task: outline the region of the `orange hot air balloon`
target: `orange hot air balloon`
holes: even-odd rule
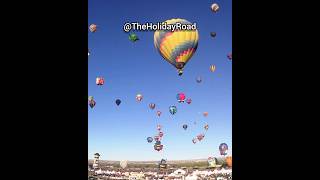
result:
[[[208,116],[208,112],[203,112],[203,114],[206,118]]]
[[[232,156],[230,156],[226,157],[226,161],[225,159],[227,166],[232,167]]]

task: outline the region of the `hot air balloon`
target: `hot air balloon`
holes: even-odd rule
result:
[[[193,99],[189,98],[186,100],[187,104],[191,104],[192,100]]]
[[[102,77],[97,77],[96,79],[96,83],[98,86],[102,86],[104,83],[104,78]]]
[[[214,37],[212,38],[216,37],[216,32],[212,32],[210,33],[211,37]]]
[[[153,139],[152,137],[148,137],[147,140],[148,143],[150,143],[154,140]]]
[[[163,148],[163,146],[160,141],[157,141],[154,146],[154,149],[157,151],[161,151]]]
[[[95,24],[91,24],[89,27],[90,32],[94,33],[95,32],[97,31],[97,25]]]
[[[94,100],[93,96],[89,96],[88,99],[88,101],[90,101]]]
[[[121,100],[119,99],[118,98],[115,102],[118,107],[121,103]]]
[[[211,6],[211,10],[215,13],[217,13],[219,10],[220,9],[218,4],[217,3],[213,3]]]
[[[154,140],[157,142],[160,141],[160,137],[157,135],[158,136],[154,136]]]
[[[208,130],[209,126],[207,123],[204,127],[205,130]]]
[[[204,134],[201,134],[197,135],[198,142],[199,141],[203,140],[203,139],[205,135]]]
[[[90,54],[90,52],[88,48],[88,57]]]
[[[136,100],[140,102],[143,98],[144,97],[140,94],[137,94],[136,96]]]
[[[211,65],[210,67],[210,71],[213,72],[215,71],[216,67],[215,65]]]
[[[173,116],[177,111],[177,110],[176,106],[171,106],[169,107],[169,111]]]
[[[120,166],[123,170],[124,169],[126,168],[128,163],[127,162],[125,159],[124,161],[120,161]]]
[[[153,110],[154,109],[156,105],[154,103],[150,103],[149,106],[149,108]]]
[[[226,155],[227,154],[228,146],[226,143],[221,143],[219,146],[220,155]]]
[[[231,60],[232,60],[232,53],[229,53],[227,56],[228,59]]]
[[[203,112],[203,116],[207,117],[208,116],[208,112]]]
[[[92,109],[96,104],[97,103],[93,100],[90,100],[92,101],[89,101],[89,105]]]
[[[132,33],[130,34],[129,35],[129,40],[133,42],[135,42],[140,39],[138,37],[136,34]]]
[[[199,75],[196,79],[197,84],[198,83],[201,83],[202,81],[202,79]]]
[[[191,30],[179,30],[175,31],[167,30],[157,30],[154,34],[154,44],[156,48],[164,59],[178,70],[179,75],[183,75],[183,69],[195,52],[198,46],[198,37],[199,39],[198,31],[195,29]],[[164,22],[168,25],[171,24],[175,24],[179,23],[185,26],[191,26],[192,24],[188,21],[184,19],[172,19]]]
[[[161,125],[157,125],[157,130],[160,131],[162,127]]]
[[[159,137],[162,138],[164,134],[161,130],[159,133]]]
[[[184,102],[186,97],[184,93],[178,93],[176,97],[179,103]]]
[[[157,114],[160,118],[161,112],[161,111],[157,111]]]
[[[197,143],[197,139],[195,138],[192,139],[193,144],[196,144]]]
[[[228,158],[227,156],[225,160],[228,167],[232,167],[232,156],[228,156]]]
[[[184,130],[186,130],[188,126],[187,124],[184,124],[183,127]]]

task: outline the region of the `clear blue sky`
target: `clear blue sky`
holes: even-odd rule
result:
[[[163,0],[159,1],[145,0],[130,1],[110,0],[89,0],[89,12],[88,25],[93,23],[98,25],[98,31],[94,33],[88,33],[89,47],[91,53],[89,57],[89,80],[88,84],[89,95],[93,96],[97,103],[92,110],[88,105],[89,139],[89,159],[93,158],[93,154],[98,151],[101,155],[101,159],[112,160],[159,160],[164,157],[169,160],[205,158],[219,154],[218,147],[220,143],[224,142],[228,144],[230,154],[232,150],[232,62],[228,60],[226,56],[232,49],[232,0],[211,1],[205,0],[198,1],[190,0]],[[176,69],[162,58],[155,48],[153,42],[153,32],[136,32],[140,40],[134,43],[128,40],[128,34],[122,30],[124,22],[161,22],[173,18],[180,18],[197,23],[199,35],[199,43],[197,51],[185,67],[184,74],[178,77]],[[146,137],[157,135],[156,124],[162,124],[164,135],[162,142],[164,148],[162,152],[158,152],[153,149],[153,143],[147,143]],[[198,134],[204,131],[203,126],[208,122],[209,128],[203,141],[193,145],[191,140]],[[176,99],[176,93],[183,92],[194,101],[190,104],[179,104]],[[210,5],[215,2],[220,5],[220,11],[214,15],[210,9]],[[103,76],[106,84],[102,87],[95,84],[96,76]],[[170,105],[176,105],[178,109],[177,114],[171,115],[168,110]],[[136,93],[141,93],[144,97],[140,103],[135,100]],[[216,70],[213,74],[208,68],[212,64],[216,65]],[[201,76],[203,80],[199,85],[195,80],[197,76]],[[155,110],[151,110],[148,106],[151,102],[156,104]],[[117,98],[122,100],[121,106],[116,106],[115,102]],[[187,132],[182,129],[183,123],[189,125]],[[217,33],[216,39],[209,36],[212,31]],[[157,109],[163,112],[160,118],[156,115]],[[208,118],[203,117],[202,112],[209,112]],[[198,125],[193,125],[196,120]]]

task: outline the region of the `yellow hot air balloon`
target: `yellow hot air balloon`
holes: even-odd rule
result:
[[[198,41],[199,37],[198,32],[195,28],[191,30],[177,30],[173,31],[169,30],[157,30],[154,34],[154,44],[156,48],[164,59],[175,67],[178,71],[181,76],[183,72],[183,69],[187,63],[196,51],[198,45]],[[176,24],[178,23],[184,25],[186,24],[191,25],[193,24],[184,19],[172,19],[164,22],[168,25]]]
[[[211,65],[210,67],[210,71],[213,72],[215,71],[216,67],[215,65]]]

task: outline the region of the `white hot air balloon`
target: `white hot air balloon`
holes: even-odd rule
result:
[[[128,163],[127,160],[122,160],[124,161],[120,161],[120,164],[121,168],[125,169],[126,168]]]

